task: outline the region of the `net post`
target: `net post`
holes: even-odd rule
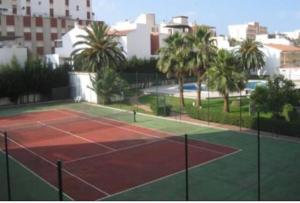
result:
[[[64,201],[63,194],[63,188],[62,173],[62,163],[61,161],[57,161],[57,172],[58,178],[57,176],[58,180],[58,191],[59,201]]]
[[[5,153],[6,165],[7,187],[8,200],[10,201],[12,200],[11,191],[10,173],[10,171],[9,157],[8,140],[8,136],[7,132],[2,133],[4,134],[5,148]]]
[[[258,175],[257,173],[258,183],[258,201],[261,201],[261,169],[260,171],[261,163],[261,145],[260,140],[261,142],[260,137],[260,113],[258,110],[257,115],[257,148],[258,150],[257,157],[258,155],[257,160],[257,169]]]
[[[136,118],[137,112],[134,108],[133,113],[133,118],[135,124],[137,122]]]
[[[188,156],[189,158],[188,149],[188,136],[189,135],[185,134],[185,181],[186,197],[186,201],[189,201],[189,163]]]

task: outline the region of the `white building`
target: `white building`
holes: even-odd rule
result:
[[[111,27],[110,34],[117,36],[125,52],[127,58],[131,58],[133,57],[149,59],[149,58],[157,56],[157,52],[159,48],[164,46],[164,40],[171,34],[177,32],[185,32],[191,29],[190,23],[188,22],[188,18],[184,16],[174,17],[170,23],[156,24],[155,14],[142,14],[134,21],[127,21],[129,20],[119,22],[112,26]],[[72,47],[76,42],[80,40],[77,36],[86,34],[82,26],[77,26],[63,36],[61,40],[56,41],[55,55],[50,55],[47,57],[50,61],[54,61],[60,64],[67,60],[65,59],[70,59],[71,55],[75,48],[80,48],[78,47]]]
[[[256,39],[256,35],[263,34],[268,34],[267,27],[262,26],[261,27],[259,23],[255,22],[249,22],[251,23],[236,25],[231,25],[228,27],[229,31],[229,37],[232,38],[233,38],[239,41],[242,41],[246,39]]]
[[[300,37],[300,29],[298,30],[296,30],[292,32],[283,32],[283,34],[285,34],[288,38],[293,39],[299,39]]]
[[[275,44],[291,46],[294,44],[284,35],[280,34],[260,34],[262,35],[257,35],[256,37],[256,41],[261,42],[263,44]]]

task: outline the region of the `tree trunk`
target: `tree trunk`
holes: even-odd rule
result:
[[[184,95],[184,87],[183,89],[184,84],[184,80],[181,76],[178,80],[179,80],[179,84],[180,98],[180,106],[183,107],[185,106]]]
[[[229,103],[229,96],[227,92],[224,97],[224,112],[229,113],[230,112]]]
[[[202,79],[200,75],[198,75],[197,82],[198,89],[197,90],[197,94],[196,107],[199,108],[200,108],[202,104],[201,100],[202,102],[201,98],[202,88]]]

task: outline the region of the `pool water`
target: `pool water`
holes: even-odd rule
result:
[[[267,83],[267,81],[263,80],[250,80],[246,85],[246,86],[245,90],[249,90],[251,91],[255,90],[257,86],[265,86]],[[189,91],[195,91],[199,88],[198,87],[196,83],[188,83],[190,84],[185,84],[184,86],[184,90]],[[201,89],[203,90],[201,91],[207,91],[207,86],[203,84]]]

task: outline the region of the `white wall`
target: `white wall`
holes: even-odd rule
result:
[[[87,46],[83,46],[85,45],[79,46],[73,47],[73,46],[76,42],[81,41],[81,38],[78,38],[78,35],[87,35],[87,33],[77,25],[75,25],[75,28],[74,28],[64,35],[61,40],[62,42],[62,47],[59,48],[55,48],[55,53],[59,55],[61,59],[62,58],[69,58],[74,50],[79,48],[83,48]]]
[[[136,56],[139,58],[150,58],[151,56],[151,32],[148,28],[147,25],[139,24],[137,24],[137,28],[135,31],[131,32],[127,35],[127,57],[130,58],[134,56]]]
[[[97,94],[92,90],[88,87],[92,87],[92,83],[90,77],[95,77],[95,74],[83,73],[79,73],[71,72],[73,73],[69,73],[70,81],[70,85],[72,89],[72,90],[71,94],[72,98],[81,97],[82,99],[83,100],[92,103],[97,103]]]
[[[260,75],[269,75],[280,74],[280,63],[281,51],[277,49],[271,48],[273,47],[263,46],[265,47],[261,50],[264,52],[265,56],[266,63],[264,68],[257,73]]]
[[[233,38],[237,40],[243,40],[247,38],[247,31],[248,25],[231,25],[227,28],[229,29],[229,34],[230,38]]]
[[[27,59],[27,48],[9,48],[3,47],[5,48],[0,48],[0,64],[6,64],[10,63],[13,57],[15,56],[17,59],[19,64],[23,66],[25,63]]]
[[[300,68],[281,68],[280,71],[281,74],[285,76],[286,79],[287,77],[287,79],[300,82]]]
[[[269,38],[267,34],[263,34],[265,35],[257,35],[256,37],[256,41],[260,42],[264,44],[275,44],[286,45],[290,46],[288,45],[293,45],[293,43],[287,39],[283,38],[284,37],[277,36],[274,38]]]

